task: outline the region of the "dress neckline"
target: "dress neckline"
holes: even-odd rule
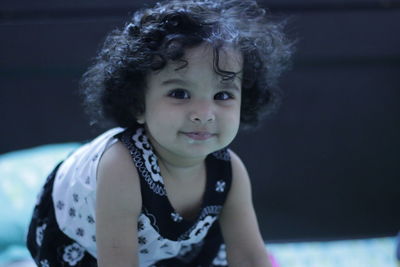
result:
[[[182,216],[174,207],[168,197],[168,193],[165,185],[164,178],[161,171],[159,164],[159,159],[150,140],[147,136],[144,127],[143,130],[143,134],[146,138],[152,155],[157,165],[155,169],[157,169],[159,177],[161,178],[160,182],[165,193],[166,202],[171,214],[172,219],[177,222],[181,222],[186,223],[190,225],[199,220],[203,210],[207,203],[211,184],[209,163],[210,159],[210,154],[204,159],[205,163],[205,180],[206,178],[205,187],[200,206],[196,213],[196,215],[191,218],[187,218]]]

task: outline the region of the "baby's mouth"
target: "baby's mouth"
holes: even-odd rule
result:
[[[206,131],[200,131],[198,132],[183,132],[184,135],[194,140],[202,141],[205,140],[209,139],[215,136],[216,134],[211,133]]]

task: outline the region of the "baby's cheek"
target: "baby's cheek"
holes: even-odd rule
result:
[[[184,116],[179,110],[171,109],[162,109],[164,110],[160,110],[159,113],[158,120],[159,118],[159,123],[162,123],[167,124],[172,126],[174,124],[179,121],[181,121]]]
[[[149,111],[147,123],[158,130],[164,130],[176,128],[180,124],[182,124],[182,113],[175,109],[167,108],[160,106],[156,107],[155,107],[150,111]]]
[[[230,114],[232,115],[225,117],[225,119],[219,123],[224,133],[224,136],[225,142],[229,143],[233,141],[237,134],[239,129],[240,119],[241,118],[234,114]]]
[[[229,112],[227,116],[226,115],[226,120],[228,124],[232,127],[238,126],[240,122],[240,110],[234,110],[230,112]]]

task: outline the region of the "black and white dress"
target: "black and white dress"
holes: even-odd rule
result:
[[[120,140],[129,150],[140,177],[142,200],[142,209],[137,224],[138,236],[139,267],[158,266],[178,267],[183,266],[227,266],[226,255],[218,220],[221,211],[231,184],[231,165],[228,149],[223,149],[209,155],[206,159],[207,180],[201,208],[195,220],[187,220],[175,211],[168,199],[167,194],[160,171],[157,158],[143,128],[139,128],[134,130],[118,128],[114,128],[106,132],[87,144],[78,149],[63,162],[57,166],[49,176],[38,198],[38,202],[35,208],[29,230],[27,242],[28,248],[38,266],[97,266],[96,260],[97,256],[95,231],[96,175],[97,168],[100,157],[111,145]]]

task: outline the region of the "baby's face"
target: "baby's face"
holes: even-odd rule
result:
[[[145,113],[138,119],[144,122],[150,139],[157,153],[163,157],[172,157],[175,161],[203,159],[207,155],[228,145],[234,138],[238,131],[240,120],[241,92],[241,72],[234,80],[222,81],[222,77],[215,72],[213,66],[213,50],[209,45],[203,44],[197,47],[186,50],[184,59],[188,62],[187,66],[178,70],[175,70],[182,66],[182,62],[171,62],[160,71],[150,73],[147,78],[147,87],[145,95]],[[227,47],[220,50],[219,59],[220,69],[237,73],[242,71],[243,60],[241,54],[232,48]]]

